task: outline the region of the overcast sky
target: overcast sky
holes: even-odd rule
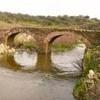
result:
[[[91,17],[96,17],[100,19],[100,0],[0,0],[0,11],[6,11],[16,13],[21,13],[35,15],[50,15],[54,16],[61,15],[89,15]]]

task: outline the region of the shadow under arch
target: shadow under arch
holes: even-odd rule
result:
[[[15,36],[21,33],[22,32],[14,32],[16,33],[12,33],[6,37],[6,41],[5,39],[6,44],[12,47],[14,46],[14,40]]]

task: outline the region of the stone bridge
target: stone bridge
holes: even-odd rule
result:
[[[68,35],[67,34],[69,35],[69,33],[72,34],[76,34],[76,35],[81,37],[80,40],[84,43],[86,44],[87,48],[91,48],[89,47],[100,45],[100,31],[92,30],[87,30],[79,29],[81,30],[75,29],[65,29],[49,28],[38,28],[22,27],[15,27],[17,28],[13,28],[11,29],[5,30],[5,34],[3,34],[4,40],[5,43],[9,45],[13,44],[14,45],[13,43],[14,39],[14,37],[18,34],[24,33],[29,34],[34,37],[36,45],[36,49],[37,49],[39,53],[46,53],[46,54],[50,52],[50,45],[52,44],[54,40],[61,36],[66,35],[64,34]],[[77,39],[79,39],[78,37]]]
[[[51,59],[50,46],[56,39],[62,36],[67,35],[66,39],[68,39],[69,36],[71,36],[71,34],[75,34],[77,39],[77,40],[81,40],[82,42],[86,44],[87,48],[91,48],[93,46],[97,46],[99,45],[100,47],[100,31],[90,30],[80,30],[72,29],[74,30],[70,29],[64,29],[48,28],[35,28],[21,27],[17,27],[15,28],[3,30],[0,30],[0,42],[3,42],[8,45],[13,46],[14,46],[14,39],[16,35],[24,33],[29,34],[34,37],[36,45],[37,55],[38,53],[37,59],[37,63],[36,65],[38,70],[44,71],[47,72],[51,70],[52,72],[53,68],[52,70],[53,67]]]

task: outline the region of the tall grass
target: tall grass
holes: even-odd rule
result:
[[[84,61],[83,67],[84,65],[83,69],[84,67],[84,73],[82,74],[86,75],[90,69],[94,70],[95,71],[100,71],[98,69],[100,61],[100,50],[99,52],[100,47],[96,47],[98,48],[95,48],[88,50],[89,51],[85,54]]]
[[[77,100],[92,100],[90,98],[92,97],[88,97],[87,99],[85,92],[86,93],[85,85],[84,84],[84,80],[85,80],[90,69],[94,70],[96,73],[100,73],[100,45],[99,47],[93,48],[88,50],[85,55],[84,57],[83,68],[83,73],[81,79],[77,81],[76,86],[75,84],[74,93],[73,91],[75,98],[76,96]]]

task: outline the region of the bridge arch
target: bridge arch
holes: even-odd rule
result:
[[[8,33],[8,34],[5,39],[5,43],[10,46],[13,47],[15,47],[15,40],[17,36],[18,38],[18,35],[22,37],[25,41],[25,39],[30,39],[31,37],[32,43],[33,41],[36,47],[36,40],[34,36],[34,34],[30,34],[29,32],[26,31],[26,32],[15,31],[17,32],[12,32]],[[19,39],[20,41],[22,40],[20,39]],[[24,39],[23,37],[24,35]],[[21,35],[22,35],[23,36],[21,36]]]
[[[53,42],[58,38],[65,35],[68,36],[66,39],[68,39],[69,35],[70,36],[74,35],[77,41],[80,42],[84,43],[86,46],[87,47],[91,45],[89,40],[81,35],[74,32],[66,31],[68,32],[64,31],[60,31],[62,32],[57,31],[55,32],[53,32],[47,35],[48,36],[44,39],[45,47],[45,51],[46,53],[50,52],[50,47]]]
[[[12,36],[12,40],[13,42],[14,37],[18,34],[20,34],[24,32],[24,33],[32,35],[35,39],[36,41],[36,47],[38,51],[38,52],[43,53],[48,53],[49,49],[48,49],[50,46],[54,41],[55,40],[60,37],[64,35],[65,34],[71,33],[76,34],[79,36],[81,36],[81,39],[79,39],[83,41],[83,43],[85,43],[87,47],[91,46],[100,45],[100,31],[87,30],[83,30],[67,29],[59,29],[53,28],[55,29],[51,28],[53,29],[49,28],[38,28],[22,27],[16,27],[18,28],[13,28],[7,31],[7,32],[4,37],[5,43],[9,45],[10,43],[14,43],[12,42],[9,42],[9,41]]]

